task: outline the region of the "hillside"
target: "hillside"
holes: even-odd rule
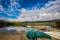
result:
[[[51,21],[30,21],[30,22],[26,21],[25,22],[7,22],[7,21],[0,20],[0,27],[5,27],[5,26],[23,26],[26,27],[27,25],[30,25],[30,26],[35,26],[35,25],[50,25],[50,26],[57,26],[58,24],[60,24],[60,20],[58,21],[58,20],[51,20]],[[56,24],[57,24],[57,25]]]

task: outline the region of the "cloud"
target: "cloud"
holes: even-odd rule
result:
[[[45,6],[45,11],[48,12],[58,12],[60,9],[59,10],[60,6],[60,0],[57,0],[53,2],[49,2],[45,4],[46,8]],[[49,8],[49,5],[53,5],[51,6]],[[48,5],[48,3],[49,3],[49,4]]]
[[[45,7],[40,8],[42,9],[37,9],[37,6],[36,8],[34,7],[30,10],[22,8],[20,11],[22,13],[20,17],[19,15],[17,19],[23,21],[40,21],[53,20],[60,19],[60,11],[59,13],[60,7],[60,0],[55,0],[57,1],[50,1],[44,5]]]
[[[9,18],[9,21],[15,21],[19,22],[24,21],[42,21],[53,20],[60,19],[60,0],[56,0],[54,1],[50,1],[43,6],[44,7],[38,8],[39,4],[37,2],[37,5],[32,7],[32,9],[24,9],[26,8],[18,9],[18,11],[22,14],[18,16],[17,19],[13,19]],[[14,5],[17,4],[16,2]],[[13,9],[12,8],[12,10],[13,10]]]
[[[21,5],[17,2],[18,0],[16,1],[16,0],[10,0],[10,5],[8,5],[8,3],[5,3],[5,2],[9,2],[5,0],[4,2],[6,6],[7,4],[8,8],[5,8],[5,6],[2,5],[1,3],[3,3],[2,0],[0,0],[0,2],[2,2],[0,3],[0,14],[2,13],[3,15],[5,14],[8,15],[8,17],[15,16],[17,17],[18,14],[21,13],[18,11],[18,7],[21,7]],[[0,15],[0,17],[2,17],[2,15]],[[21,0],[22,1],[22,0]],[[4,17],[5,18],[5,17]]]

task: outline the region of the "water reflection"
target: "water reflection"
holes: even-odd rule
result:
[[[22,31],[26,31],[28,29],[25,27],[15,27],[9,26],[11,27],[5,27],[0,29],[0,33],[17,33]]]

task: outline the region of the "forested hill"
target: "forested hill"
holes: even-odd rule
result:
[[[24,26],[24,27],[28,25],[38,25],[42,24],[47,25],[55,25],[53,23],[57,20],[47,21],[32,21],[28,22],[30,21],[20,22],[9,22],[1,20],[0,21],[0,28],[3,27],[7,26],[5,27],[12,26]]]

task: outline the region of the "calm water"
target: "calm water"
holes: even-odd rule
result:
[[[14,33],[22,31],[26,31],[28,29],[25,27],[20,27],[22,26],[17,27],[12,26],[8,27],[0,28],[0,33]]]

